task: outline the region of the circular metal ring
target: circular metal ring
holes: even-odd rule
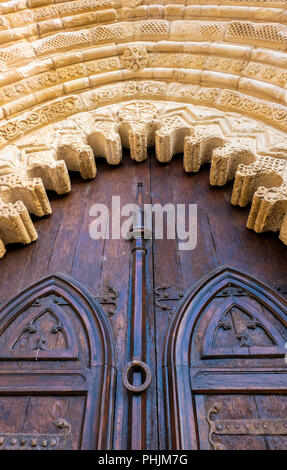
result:
[[[151,382],[151,378],[152,378],[150,369],[148,365],[142,361],[135,357],[132,361],[127,364],[122,373],[122,380],[124,385],[126,389],[134,393],[141,393],[145,391],[149,386]],[[144,373],[145,379],[143,383],[139,386],[135,386],[130,383],[128,378],[131,371],[135,371],[136,370],[141,371]]]

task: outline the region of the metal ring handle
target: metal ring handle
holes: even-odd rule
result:
[[[149,386],[151,382],[151,378],[152,378],[150,369],[148,365],[139,359],[135,357],[132,361],[127,364],[122,373],[122,380],[124,385],[126,389],[134,393],[141,393],[145,391]],[[143,372],[145,376],[145,379],[143,383],[139,386],[135,386],[130,383],[128,377],[130,373],[133,370],[139,370]]]

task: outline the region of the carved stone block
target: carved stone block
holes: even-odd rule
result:
[[[280,239],[286,244],[286,227],[287,205],[287,187],[286,183],[279,187],[271,188],[259,187],[254,195],[247,223],[247,227],[254,230],[259,233],[267,231],[280,231]]]
[[[139,71],[146,67],[148,64],[148,55],[147,51],[145,47],[140,45],[134,45],[136,46],[131,46],[124,49],[122,57],[122,61],[123,67],[124,67],[135,72],[135,71]]]
[[[286,161],[269,157],[258,157],[255,163],[248,165],[239,164],[236,173],[231,202],[234,205],[245,206],[252,201],[253,196],[258,187],[263,185],[267,188],[271,188],[275,186],[281,186],[284,179],[284,171],[286,167]]]
[[[1,251],[3,254],[3,245],[11,243],[19,243],[28,244],[37,239],[37,233],[30,217],[28,211],[22,201],[18,201],[14,204],[10,203],[4,203],[0,198],[0,238],[2,241],[1,247]]]
[[[85,141],[83,134],[78,131],[64,130],[56,132],[55,139],[55,145],[57,158],[60,160],[64,160],[67,166],[70,171],[79,171],[83,179],[88,179],[96,177],[96,166],[92,149]]]
[[[157,122],[158,116],[157,108],[152,104],[140,102],[121,107],[118,115],[120,126],[120,131],[122,146],[130,148],[131,158],[139,163],[147,158],[147,147],[151,145],[154,141],[155,126]]]
[[[186,172],[198,172],[203,164],[211,162],[212,154],[213,150],[224,145],[223,134],[216,129],[215,126],[211,127],[195,129],[194,135],[185,137],[184,142],[184,168]]]
[[[68,171],[65,162],[62,160],[56,160],[56,152],[45,148],[39,148],[35,148],[25,149],[25,158],[27,158],[27,173],[30,178],[41,178],[46,189],[54,191],[58,194],[64,194],[71,191],[71,186]]]
[[[183,152],[184,142],[185,137],[192,132],[192,128],[191,123],[187,121],[179,114],[174,114],[174,115],[163,117],[159,125],[159,129],[156,131],[155,140],[156,155],[158,160],[161,162],[169,162],[175,154]]]
[[[92,148],[95,156],[105,157],[109,164],[116,165],[120,163],[122,158],[122,147],[120,137],[116,129],[115,122],[111,121],[102,121],[98,120],[100,121],[93,122],[87,131],[88,143]]]
[[[0,176],[0,194],[3,201],[7,203],[11,203],[15,204],[18,200],[23,201],[29,212],[39,217],[49,214],[52,212],[50,204],[42,181],[40,178],[26,179],[16,175],[12,174],[10,175]]]
[[[240,163],[248,164],[254,162],[256,158],[252,151],[252,145],[248,139],[232,138],[223,146],[214,150],[212,154],[210,176],[210,184],[220,186],[225,185],[229,181],[233,179],[235,175],[237,167]]]

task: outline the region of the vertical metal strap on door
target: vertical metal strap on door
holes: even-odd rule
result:
[[[138,188],[137,203],[141,209],[137,213],[133,224],[132,233],[133,244],[132,263],[131,296],[130,335],[130,356],[131,360],[124,369],[122,377],[125,388],[131,393],[129,405],[129,418],[128,422],[129,429],[128,448],[136,450],[146,449],[147,442],[146,423],[146,391],[150,384],[151,380],[151,374],[150,369],[145,362],[146,358],[147,304],[146,277],[146,251],[144,236],[144,212],[142,209],[142,201],[141,184],[139,183]]]

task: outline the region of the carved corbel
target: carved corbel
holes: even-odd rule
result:
[[[188,122],[179,114],[175,114],[163,118],[160,123],[159,128],[156,132],[155,136],[155,140],[156,156],[158,161],[163,162],[169,162],[175,154],[183,152],[184,142],[185,137],[191,134],[192,130],[192,124]]]
[[[184,161],[183,161],[185,172],[198,172],[204,163],[210,163],[212,158],[212,153],[215,149],[224,145],[225,143],[222,132],[219,131],[218,126],[212,125],[214,126],[201,126],[195,127],[194,131],[194,135],[185,137],[184,142]]]
[[[222,186],[234,178],[237,168],[239,164],[252,164],[256,159],[253,139],[243,138],[230,138],[224,146],[216,149],[212,153],[210,176],[210,184],[214,186]]]
[[[55,132],[55,144],[57,159],[60,160],[64,160],[69,171],[78,171],[83,179],[91,179],[95,177],[97,171],[93,151],[91,147],[85,141],[83,133],[79,130],[67,129],[63,129]]]
[[[14,204],[10,203],[4,203],[0,198],[0,257],[4,256],[5,250],[4,245],[12,243],[17,243],[28,244],[37,239],[37,233],[31,219],[27,209],[22,201],[18,201]]]
[[[259,186],[272,187],[280,186],[283,182],[283,174],[286,167],[286,161],[269,157],[257,157],[257,161],[249,165],[240,164],[237,169],[236,173],[231,202],[234,205],[238,205],[242,207],[247,205],[251,202],[255,192]]]
[[[14,174],[0,176],[0,192],[2,200],[7,203],[15,203],[20,200],[24,203],[29,212],[39,217],[49,214],[51,214],[52,211],[42,180],[38,178],[27,179]]]
[[[247,223],[247,228],[255,230],[258,234],[267,231],[280,231],[279,238],[287,245],[287,184],[285,183],[279,187],[271,188],[259,187],[254,195]]]
[[[132,159],[138,162],[144,161],[147,157],[147,148],[154,145],[154,137],[155,129],[158,119],[158,110],[154,104],[142,102],[135,102],[121,107],[118,114],[121,140],[123,147],[130,148],[130,154]]]
[[[71,184],[67,168],[65,162],[62,160],[56,160],[56,152],[43,146],[33,147],[23,149],[24,157],[27,163],[27,173],[30,178],[34,178],[36,177],[41,178],[46,189],[54,191],[58,194],[64,194],[71,191]]]
[[[103,121],[97,120],[88,128],[87,134],[88,144],[93,148],[94,156],[105,157],[107,162],[112,165],[117,165],[121,162],[122,158],[122,149],[121,140],[114,121],[105,120]]]

